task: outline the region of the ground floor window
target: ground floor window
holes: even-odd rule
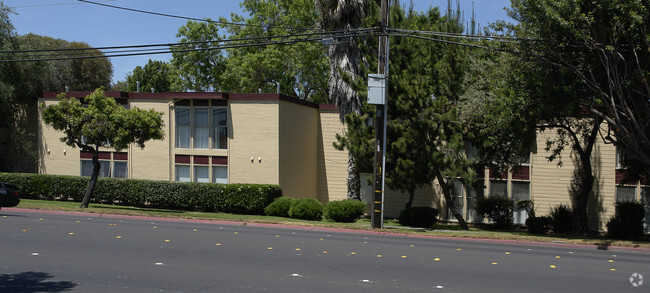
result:
[[[100,160],[100,168],[99,177],[127,178],[127,162],[115,162]],[[81,160],[81,176],[92,176],[93,168],[93,164],[92,160]]]
[[[636,186],[617,186],[616,189],[616,194],[615,194],[617,203],[618,202],[624,202],[635,201],[636,190]]]
[[[184,182],[213,183],[228,184],[228,174],[227,157],[217,156],[207,156],[185,155],[175,155],[175,173],[174,177],[175,181]]]
[[[512,183],[511,196],[512,200],[516,203],[517,201],[526,200],[531,200],[530,193],[530,183],[526,181],[513,181]],[[515,208],[513,211],[513,224],[525,224],[526,219],[528,218],[528,214],[525,208],[519,209]]]

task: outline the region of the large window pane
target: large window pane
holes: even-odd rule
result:
[[[189,182],[191,181],[190,172],[190,166],[186,165],[175,165],[176,176],[175,180],[177,181],[184,182]]]
[[[630,186],[617,186],[616,189],[616,201],[619,202],[624,202],[635,201],[635,197],[636,187]]]
[[[491,180],[490,183],[490,190],[489,195],[494,195],[507,196],[507,182],[505,181],[501,181]]]
[[[209,171],[209,167],[207,166],[195,166],[194,169],[194,180],[195,182],[204,183],[208,183],[210,182]]]
[[[213,169],[213,182],[216,183],[227,184],[228,182],[228,175],[227,166],[214,166]]]
[[[467,217],[468,221],[475,222],[481,222],[484,218],[476,212],[476,202],[478,198],[484,198],[484,186],[482,181],[472,186],[468,186],[468,192],[466,197],[467,201]]]
[[[462,214],[463,212],[463,192],[462,194],[463,185],[461,181],[453,181],[448,183],[453,186],[450,190],[450,195],[454,202],[454,206],[457,212]],[[449,203],[448,204],[448,211],[447,215],[449,220],[451,220],[455,219],[451,211]]]
[[[530,200],[530,182],[512,182],[512,197],[513,201],[524,200]],[[525,224],[525,222],[528,217],[527,211],[524,209],[515,209],[513,213],[514,213],[513,218],[515,224]]]
[[[212,120],[213,126],[213,149],[227,149],[227,108],[213,108],[213,122]]]
[[[100,166],[101,164],[99,175],[99,177],[110,177],[111,172],[110,167],[110,161],[100,161]]]
[[[208,108],[194,108],[194,148],[201,149],[205,149],[209,148],[209,136],[208,113]]]
[[[128,176],[127,166],[127,162],[114,162],[113,171],[113,177],[116,178],[127,178]]]
[[[177,107],[176,110],[176,142],[176,148],[190,148],[190,108],[184,107]]]
[[[81,176],[92,176],[93,166],[92,161],[90,160],[82,160],[81,163]]]

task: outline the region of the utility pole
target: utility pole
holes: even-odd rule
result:
[[[385,187],[385,169],[386,147],[387,101],[388,97],[387,93],[388,85],[387,86],[389,63],[389,40],[386,29],[389,24],[389,12],[390,0],[381,0],[381,22],[380,27],[381,35],[379,39],[378,73],[375,77],[383,78],[384,94],[383,103],[376,103],[376,117],[375,121],[376,128],[375,157],[374,190],[373,210],[371,220],[371,224],[372,228],[379,229],[383,228],[384,193]]]

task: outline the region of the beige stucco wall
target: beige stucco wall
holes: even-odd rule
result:
[[[229,183],[247,183],[280,184],[279,163],[279,101],[275,100],[256,101],[242,100],[230,100],[229,106],[231,122],[229,146]]]
[[[318,198],[317,163],[318,121],[318,110],[314,108],[300,105],[281,100],[279,103],[280,107],[279,118],[279,161],[280,185],[282,186],[284,195],[296,198]]]
[[[170,101],[161,99],[151,100],[131,99],[129,103],[130,108],[139,108],[145,110],[152,109],[163,114],[164,128],[165,136],[163,140],[151,140],[145,143],[145,148],[141,149],[133,144],[128,150],[128,166],[129,178],[155,180],[170,180],[169,168],[170,164],[169,146],[174,137],[170,125],[171,106]]]
[[[80,149],[71,147],[60,141],[60,138],[64,136],[64,133],[55,130],[50,126],[45,124],[42,118],[42,110],[39,106],[38,119],[38,139],[39,143],[38,148],[39,156],[38,173],[43,174],[67,175],[80,176]],[[51,99],[39,98],[39,105],[43,103],[48,106],[58,103],[59,99]]]
[[[327,111],[321,111],[319,115],[318,148],[318,200],[322,202],[326,202],[345,199],[347,198],[347,170],[348,150],[340,151],[334,148],[333,144],[336,140],[336,134],[343,134],[345,126],[340,120],[338,110],[329,110]]]

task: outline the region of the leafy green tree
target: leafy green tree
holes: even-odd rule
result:
[[[650,86],[648,82],[650,75],[650,39],[647,32],[650,27],[650,3],[645,0],[590,1],[586,0],[569,1],[547,0],[513,0],[509,15],[520,23],[511,28],[519,38],[549,40],[544,42],[524,42],[519,46],[522,52],[544,56],[530,60],[540,67],[552,67],[554,72],[563,72],[564,82],[576,80],[580,85],[570,85],[583,94],[570,97],[572,102],[588,110],[590,114],[607,123],[607,129],[602,130],[602,136],[606,142],[612,143],[625,152],[633,162],[642,166],[646,172],[650,172]]]
[[[648,3],[640,1],[600,1],[513,0],[509,15],[519,22],[514,25],[499,24],[493,28],[497,34],[503,33],[519,38],[521,42],[505,44],[505,49],[522,53],[517,55],[487,54],[483,60],[473,61],[476,65],[466,93],[465,111],[469,125],[483,140],[478,144],[480,153],[486,162],[498,162],[504,165],[516,165],[518,157],[530,151],[525,145],[532,141],[536,131],[554,131],[555,135],[547,141],[545,149],[550,152],[548,159],[562,164],[561,155],[565,149],[571,150],[577,162],[571,192],[575,215],[574,232],[581,233],[588,231],[587,207],[595,179],[591,158],[595,143],[599,136],[623,149],[632,153],[631,157],[647,170],[644,153],[649,149],[648,140],[650,128],[647,79],[649,56],[647,39]],[[607,122],[607,127],[601,129],[602,122]]]
[[[175,68],[169,63],[163,61],[149,60],[147,64],[142,67],[138,65],[126,78],[126,86],[125,91],[132,92],[137,92],[137,82],[140,82],[140,87],[142,92],[147,92],[152,89],[157,92],[176,92],[183,91],[180,78]]]
[[[153,139],[160,140],[164,138],[162,112],[157,112],[152,109],[148,110],[142,110],[138,108],[127,109],[116,103],[114,98],[106,97],[103,88],[99,88],[84,99],[85,105],[75,98],[66,98],[65,94],[60,94],[61,101],[55,105],[47,106],[41,105],[43,109],[42,115],[45,123],[64,133],[61,141],[72,147],[79,147],[83,152],[92,152],[93,171],[80,207],[87,208],[97,181],[100,169],[99,154],[100,148],[105,147],[120,150],[127,148],[131,144],[135,144],[143,149],[146,142]]]
[[[190,52],[181,51],[185,46],[174,47],[172,63],[180,70],[188,88],[196,90],[217,90],[231,92],[256,92],[260,89],[265,92],[276,92],[278,87],[281,93],[292,97],[314,101],[326,101],[327,60],[324,47],[318,42],[305,42],[300,40],[305,37],[291,36],[304,32],[304,28],[314,28],[317,18],[313,2],[309,0],[290,1],[246,0],[241,3],[241,7],[251,16],[247,18],[233,14],[230,21],[224,18],[220,19],[223,23],[218,25],[212,22],[189,22],[178,30],[179,42],[205,42],[194,46],[200,48],[208,48],[219,44],[226,37],[240,41],[226,43],[230,46],[240,46],[222,51],[213,49]],[[277,41],[292,42],[292,44],[273,44]],[[223,24],[227,23],[242,23],[247,25]]]
[[[467,159],[464,153],[465,138],[463,126],[459,123],[458,112],[452,101],[457,99],[457,94],[454,88],[460,87],[460,83],[454,77],[463,75],[464,65],[455,61],[461,60],[464,53],[461,49],[449,48],[434,42],[409,38],[393,38],[391,42],[391,58],[388,95],[388,110],[386,170],[386,183],[390,189],[403,191],[410,195],[405,205],[409,209],[414,199],[415,190],[429,185],[436,179],[442,188],[447,205],[463,228],[468,228],[461,213],[457,210],[450,192],[449,179],[460,177],[469,182],[473,179],[474,173],[471,167],[471,161]],[[348,149],[355,157],[360,167],[372,169],[373,140],[374,130],[364,122],[369,117],[373,117],[373,107],[364,106],[361,114],[350,114],[346,116],[348,130],[344,136],[339,136],[337,147]],[[456,14],[441,16],[437,8],[421,13],[414,12],[412,8],[406,11],[397,3],[391,7],[391,27],[420,30],[462,30],[462,23]],[[375,50],[368,50],[369,54],[364,57],[371,63],[377,58],[370,54]],[[362,90],[359,95],[364,98],[368,94]],[[375,45],[368,41],[369,46]]]

